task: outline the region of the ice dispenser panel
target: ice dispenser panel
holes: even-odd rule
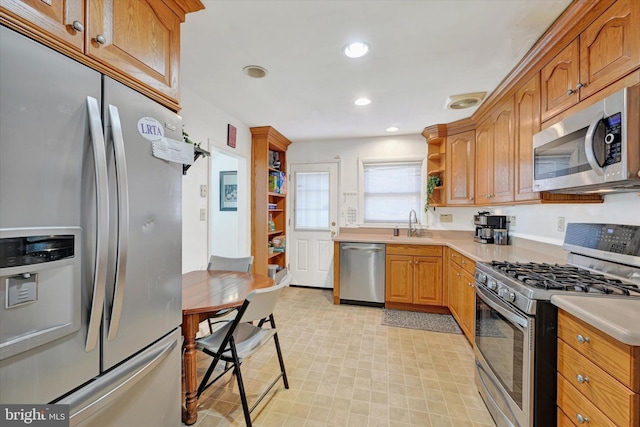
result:
[[[79,330],[81,326],[81,306],[82,302],[80,245],[81,229],[77,227],[0,229],[0,360],[19,354]]]

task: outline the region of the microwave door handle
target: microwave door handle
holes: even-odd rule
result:
[[[116,276],[114,294],[107,339],[110,341],[115,339],[117,336],[121,319],[126,281],[126,273],[129,237],[128,178],[125,158],[123,133],[118,108],[113,105],[109,105],[108,110],[115,155],[115,167],[117,179],[116,181],[118,202],[118,238],[116,268]]]
[[[97,214],[96,233],[96,248],[93,281],[93,292],[85,349],[88,353],[96,347],[100,331],[106,288],[106,281],[107,273],[109,220],[108,215],[109,211],[107,167],[106,154],[99,103],[94,97],[87,97],[87,103],[90,135],[94,161]]]
[[[595,173],[600,176],[604,176],[604,170],[599,164],[596,158],[594,150],[594,136],[598,126],[604,117],[604,111],[597,114],[596,119],[592,122],[587,131],[585,138],[585,152],[587,160],[589,164]]]

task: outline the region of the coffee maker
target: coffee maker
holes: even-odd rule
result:
[[[507,229],[507,217],[503,215],[491,215],[490,212],[484,211],[486,212],[478,212],[478,214],[474,216],[474,223],[476,226],[474,241],[479,242],[484,244],[488,243],[490,244],[495,242],[494,234],[494,230],[498,229],[505,230]]]

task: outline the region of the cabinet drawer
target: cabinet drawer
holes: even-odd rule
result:
[[[640,370],[638,365],[640,364],[639,348],[626,345],[616,340],[599,330],[560,309],[558,319],[558,337],[569,345],[629,388],[637,392],[639,391]]]
[[[399,255],[414,255],[419,256],[442,257],[442,253],[443,249],[442,246],[426,245],[416,245],[394,244],[386,244],[386,254]]]
[[[558,375],[558,379],[557,402],[559,407],[574,424],[578,425],[582,424],[594,427],[597,426],[615,426],[615,424],[592,403],[570,384],[562,375]]]
[[[557,412],[557,427],[575,427],[575,424],[568,418],[566,414],[564,414],[558,407]]]
[[[469,258],[465,256],[454,250],[450,250],[449,255],[449,260],[457,264],[465,270],[473,275],[475,268],[475,262]]]
[[[558,345],[558,372],[583,395],[587,398],[607,416],[619,426],[638,426],[638,411],[633,409],[638,407],[639,396],[583,356],[560,339]]]

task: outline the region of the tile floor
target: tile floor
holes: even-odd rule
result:
[[[288,391],[280,381],[252,413],[253,426],[318,427],[322,426],[391,427],[418,426],[495,426],[476,389],[473,378],[473,352],[464,336],[391,327],[381,325],[382,311],[377,308],[332,304],[332,291],[290,287],[283,290],[275,313],[275,317],[290,385]],[[235,378],[228,374],[201,396],[196,427],[231,426],[245,426]],[[274,345],[268,344],[243,364],[242,370],[250,406],[279,371]],[[198,364],[200,378],[211,359],[199,354]]]

